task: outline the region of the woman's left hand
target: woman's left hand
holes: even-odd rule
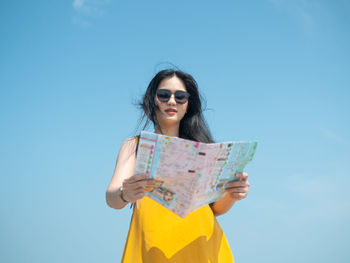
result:
[[[243,172],[244,173],[238,173],[234,175],[239,178],[239,180],[233,181],[226,184],[225,190],[234,201],[237,201],[243,199],[247,196],[249,189],[250,185],[248,181],[248,174]]]

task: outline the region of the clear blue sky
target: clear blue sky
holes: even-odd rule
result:
[[[348,248],[350,240],[350,102],[350,2],[346,0],[293,0],[211,1],[118,1],[114,0],[28,1],[12,1],[0,2],[0,116],[1,120],[0,141],[0,227],[0,262],[58,262],[120,262],[132,210],[113,211],[105,203],[105,191],[112,175],[118,151],[124,139],[134,134],[139,112],[133,103],[139,99],[154,74],[170,62],[193,75],[207,101],[206,117],[216,141],[241,140],[259,140],[259,145],[254,160],[247,167],[251,188],[248,198],[238,203],[225,215],[218,219],[227,236],[237,263],[350,262]]]

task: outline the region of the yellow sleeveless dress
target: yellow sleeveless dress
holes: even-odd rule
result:
[[[138,208],[135,204],[131,221],[130,227],[122,259],[122,263],[205,263],[232,263],[234,260],[227,240],[209,205],[204,206],[191,213],[184,218],[180,217],[174,213],[148,197],[143,197],[139,202]]]

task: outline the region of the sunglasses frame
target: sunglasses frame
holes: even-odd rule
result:
[[[180,104],[184,104],[189,101],[188,100],[190,96],[191,95],[187,92],[182,90],[178,90],[174,93],[167,89],[159,89],[156,91],[156,95],[159,101],[165,103],[167,103],[170,99],[173,93],[176,103]],[[179,94],[179,93],[183,94],[185,97],[185,101],[182,99],[177,98],[177,94]],[[160,91],[164,91],[166,92],[161,95],[167,95],[167,98],[160,98],[160,94],[159,93]]]

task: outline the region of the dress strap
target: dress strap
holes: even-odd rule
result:
[[[136,148],[135,155],[137,155],[138,148],[140,137],[140,135],[134,136],[135,139],[137,144],[136,143]]]
[[[135,139],[137,144],[136,145],[135,156],[137,156],[138,147],[140,138],[140,135],[134,136]],[[136,204],[136,208],[139,208],[139,200],[138,200],[135,202]],[[130,208],[131,209],[133,207],[135,207],[135,204],[133,203],[131,203]]]

